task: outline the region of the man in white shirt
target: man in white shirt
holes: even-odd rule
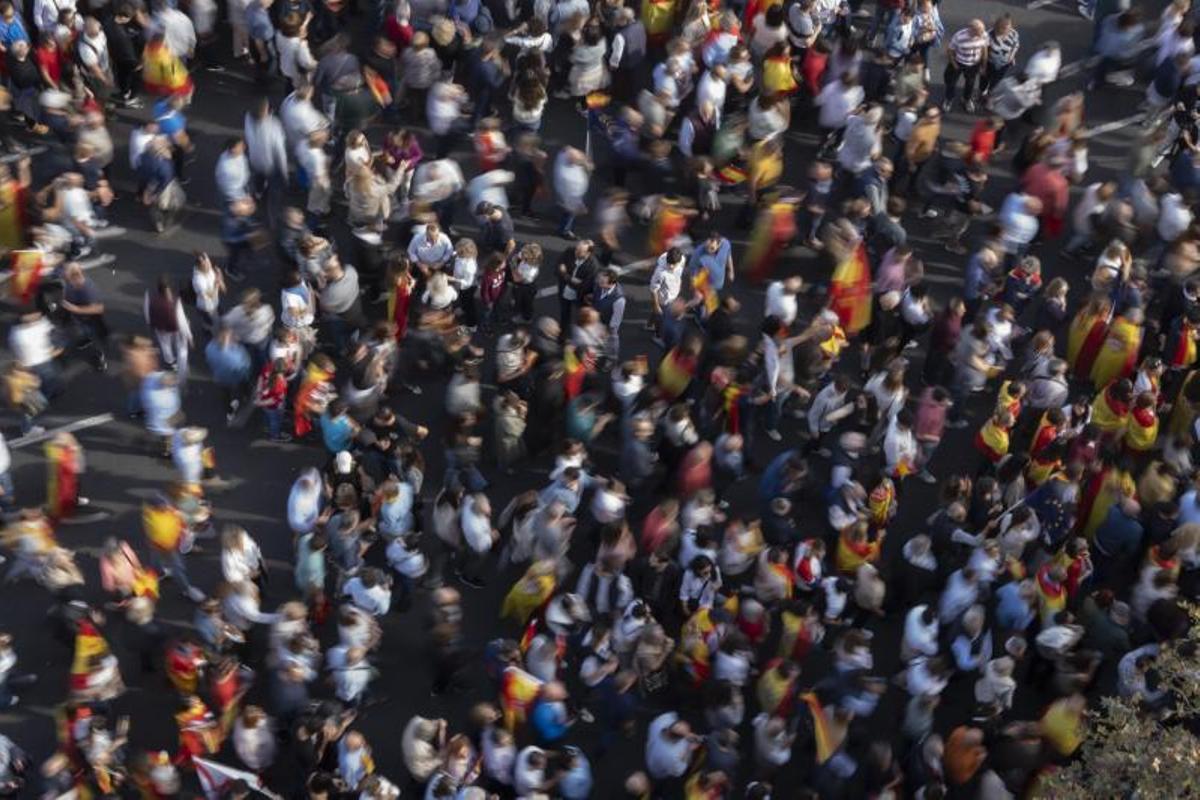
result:
[[[1019,257],[1024,254],[1025,250],[1036,235],[1039,228],[1038,217],[1042,210],[1042,204],[1038,198],[1019,192],[1013,192],[1006,197],[999,214],[999,222],[1002,228],[1000,238],[1006,253]]]
[[[347,581],[343,588],[343,594],[348,597],[356,607],[376,617],[385,616],[389,610],[392,596],[390,579],[375,568],[364,568],[361,573]]]
[[[53,36],[58,25],[60,13],[67,9],[75,10],[76,6],[75,0],[34,0],[34,23],[40,37],[49,37]]]
[[[270,111],[270,101],[266,98],[262,98],[251,111],[246,113],[243,129],[245,148],[250,168],[254,176],[260,183],[272,179],[285,179],[288,173],[288,162],[285,133],[281,121]]]
[[[227,204],[249,196],[250,192],[250,165],[246,153],[245,142],[240,138],[232,138],[218,158],[215,170],[215,178],[218,190],[224,203]]]
[[[767,289],[764,316],[776,316],[788,329],[795,323],[798,312],[798,304],[797,297],[802,288],[803,284],[801,277],[794,276],[785,279],[771,282]]]
[[[4,435],[0,432],[0,510],[9,511],[15,509],[15,488],[11,472],[11,454]]]
[[[838,421],[853,412],[854,404],[848,401],[849,379],[844,375],[839,373],[816,394],[807,411],[807,420],[813,446],[821,446],[821,457],[829,457],[829,451],[822,441],[823,437],[831,432]]]
[[[573,230],[576,217],[587,212],[585,200],[589,187],[592,164],[585,154],[576,148],[567,146],[562,148],[556,157],[553,172],[553,182],[555,191],[562,213],[558,230],[558,235],[571,240],[578,239]]]
[[[490,502],[486,495],[480,492],[468,496],[463,500],[460,515],[460,525],[464,546],[462,553],[464,562],[459,566],[458,577],[469,586],[476,588],[484,586],[482,574],[491,547],[498,538],[498,532],[492,527]]]
[[[107,40],[100,22],[94,17],[90,16],[85,19],[83,30],[76,43],[77,56],[85,71],[85,78],[90,88],[99,95],[106,95],[113,84],[113,75],[110,60]]]
[[[690,764],[692,754],[702,740],[693,734],[689,724],[681,719],[675,712],[667,712],[655,718],[650,724],[648,729],[645,750],[647,772],[653,781],[667,781],[680,778],[685,774]]]
[[[9,339],[9,348],[18,364],[37,375],[41,382],[41,391],[48,398],[57,394],[60,389],[59,372],[55,359],[63,350],[53,343],[54,325],[40,312],[33,312],[23,316],[20,323],[12,328]]]
[[[332,195],[332,185],[329,170],[329,159],[323,148],[328,140],[328,132],[325,128],[309,133],[306,140],[298,146],[296,155],[299,166],[304,170],[308,188],[306,208],[309,213],[318,217],[323,217],[329,214]]]
[[[687,261],[686,255],[680,248],[672,247],[659,256],[649,282],[652,305],[652,317],[647,323],[647,330],[657,330],[665,310],[681,293],[683,271]]]
[[[186,62],[194,53],[196,42],[196,33],[191,19],[184,13],[167,5],[165,1],[159,4],[151,20],[147,37],[151,38],[158,33],[162,33],[166,45],[171,52]]]
[[[454,248],[449,236],[442,232],[437,222],[430,222],[422,227],[414,228],[414,232],[407,249],[407,253],[412,265],[426,275],[444,268],[454,257]]]

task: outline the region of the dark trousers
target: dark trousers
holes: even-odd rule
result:
[[[1011,67],[1011,64],[1007,64],[996,66],[989,63],[985,68],[979,82],[980,94],[986,94],[992,88],[994,88],[1007,74]]]
[[[534,314],[534,304],[537,294],[537,288],[535,284],[510,283],[517,316],[526,321],[532,321]]]
[[[946,103],[954,100],[959,76],[963,78],[963,97],[965,101],[971,99],[974,93],[976,80],[980,71],[980,64],[965,66],[960,65],[951,58],[944,71],[945,97]]]

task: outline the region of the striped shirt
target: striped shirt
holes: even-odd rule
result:
[[[994,30],[988,35],[988,59],[990,64],[997,67],[1001,67],[1013,62],[1019,47],[1019,35],[1015,27],[1010,27],[1007,33],[1001,36],[997,36]]]
[[[950,40],[949,49],[953,54],[956,64],[961,67],[970,67],[980,63],[989,40],[986,35],[975,36],[970,28],[963,28],[956,32]]]

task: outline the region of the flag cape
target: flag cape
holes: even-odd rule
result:
[[[1119,315],[1110,326],[1103,344],[1092,363],[1091,376],[1093,383],[1097,390],[1106,386],[1114,380],[1130,376],[1136,367],[1136,362],[1142,339],[1142,327]]]
[[[47,495],[50,518],[57,520],[71,515],[75,509],[78,497],[78,480],[79,468],[78,453],[74,447],[62,445],[52,440],[45,445],[48,470],[48,491]]]
[[[363,74],[364,80],[375,102],[382,108],[388,108],[392,103],[392,95],[386,80],[376,71],[369,67],[363,67]]]
[[[975,445],[991,463],[997,463],[1007,454],[1009,447],[1009,431],[995,421],[994,417],[988,420],[980,429],[976,436]]]
[[[1130,415],[1124,438],[1125,445],[1130,449],[1139,452],[1146,452],[1153,448],[1157,439],[1159,427],[1158,417],[1153,408],[1140,408],[1133,411]]]
[[[1109,318],[1108,311],[1104,309],[1089,312],[1089,308],[1083,308],[1071,323],[1068,336],[1068,360],[1076,377],[1082,380],[1090,376],[1093,363],[1103,344],[1107,333]]]
[[[747,178],[747,172],[745,168],[741,166],[733,164],[727,164],[717,169],[716,174],[718,181],[725,185],[733,186],[742,184]]]
[[[153,42],[145,46],[143,53],[143,72],[142,85],[148,93],[159,95],[187,94],[192,90],[192,81],[184,64],[163,42]]]
[[[824,764],[836,751],[839,743],[835,741],[835,735],[829,720],[823,707],[816,695],[810,691],[799,696],[809,708],[812,718],[817,764]]]
[[[649,236],[649,250],[653,253],[661,253],[668,249],[672,243],[686,229],[686,216],[672,203],[664,201],[655,216]]]
[[[1112,386],[1110,385],[1093,400],[1091,422],[1105,434],[1113,434],[1119,432],[1127,425],[1129,414],[1128,405],[1114,400],[1111,395]]]
[[[657,376],[659,388],[669,399],[674,400],[681,396],[691,382],[695,369],[694,361],[681,353],[677,347],[666,354],[660,362]]]
[[[281,796],[271,792],[256,774],[202,758],[194,758],[193,762],[206,800],[216,800],[223,796],[224,789],[230,784],[242,780],[249,788],[275,800],[282,800]]]
[[[1168,367],[1183,368],[1191,367],[1197,361],[1197,346],[1194,338],[1195,330],[1192,325],[1185,320],[1181,320],[1174,328],[1172,336],[1166,349]]]
[[[38,288],[45,269],[45,258],[42,252],[34,250],[21,250],[12,252],[11,257],[11,264],[12,274],[9,286],[10,296],[24,304],[31,303]]]
[[[106,656],[110,651],[104,638],[90,621],[85,620],[79,624],[75,638],[74,655],[71,668],[70,680],[71,688],[78,691],[86,689],[91,670],[89,665],[96,656]]]
[[[765,59],[763,64],[762,85],[766,94],[792,94],[799,88],[792,69],[791,57],[784,55],[779,55]]]
[[[871,271],[866,252],[865,243],[860,242],[856,249],[835,268],[830,288],[830,306],[837,313],[841,327],[850,336],[854,336],[870,324],[872,311],[871,284]]]
[[[25,245],[25,232],[28,220],[26,215],[27,201],[27,190],[16,180],[10,180],[0,187],[0,247],[15,251]]]
[[[711,315],[719,307],[720,299],[718,293],[711,286],[711,276],[707,268],[700,268],[693,278],[693,290],[701,299],[706,315]]]
[[[505,598],[500,611],[501,618],[511,617],[519,623],[525,624],[535,612],[545,604],[553,593],[556,585],[555,577],[551,574],[529,578],[523,577],[514,585]]]
[[[665,40],[673,27],[677,4],[675,0],[648,0],[642,4],[641,17],[648,36],[652,42],[659,43]]]
[[[531,674],[515,666],[509,666],[504,670],[501,680],[501,702],[506,726],[511,732],[517,723],[523,722],[527,713],[540,691],[543,683]]]
[[[759,282],[766,280],[772,267],[780,254],[796,234],[794,207],[791,203],[779,201],[773,204],[767,209],[760,213],[752,235],[750,247],[744,260],[746,269],[752,280]]]

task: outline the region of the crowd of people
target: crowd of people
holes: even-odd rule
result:
[[[0,0],[5,155],[0,160],[0,244],[8,253],[12,320],[4,385],[24,442],[44,443],[48,488],[15,483],[9,445],[0,446],[6,581],[36,582],[49,594],[49,643],[70,666],[52,753],[0,736],[0,796],[237,798],[275,792],[306,798],[532,798],[1015,798],[1080,753],[1091,703],[1116,693],[1155,715],[1175,703],[1155,672],[1161,652],[1186,649],[1200,573],[1200,225],[1193,213],[1200,185],[1200,65],[1190,0],[1174,0],[1157,18],[1121,0],[1080,3],[1078,24],[1093,32],[1088,88],[1144,86],[1145,124],[1118,178],[1093,178],[1083,94],[1051,92],[1064,63],[1059,42],[1035,40],[1011,14],[946,31],[936,0],[640,0],[378,0],[353,6],[337,0],[111,0]],[[59,526],[103,526],[103,504],[83,496],[86,450],[74,435],[38,424],[79,385],[78,359],[103,373],[119,353],[124,405],[172,476],[142,505],[142,535],[110,536],[82,566]],[[151,264],[122,265],[140,283],[142,323],[111,332],[99,268],[119,214],[165,236],[189,226],[188,191],[212,179],[223,254],[198,253],[183,279]],[[220,388],[219,423],[304,462],[287,496],[268,500],[291,530],[292,569],[270,566],[252,532],[222,519],[221,490],[261,468],[218,457],[190,382]],[[384,636],[396,616],[418,617],[434,698],[480,697],[467,714],[425,717],[397,707]],[[262,91],[209,165],[194,102],[222,70],[237,70]],[[0,706],[16,707],[39,676],[19,670],[18,642],[0,633]],[[376,761],[363,721],[390,716],[403,758]],[[173,714],[179,737],[161,750],[133,746],[146,718]],[[928,277],[918,228],[953,256],[949,290]],[[193,611],[186,629],[157,616],[178,589]],[[168,686],[176,707],[138,701],[126,687]],[[202,552],[216,552],[218,582],[194,578]],[[790,134],[817,133],[816,149]]]

